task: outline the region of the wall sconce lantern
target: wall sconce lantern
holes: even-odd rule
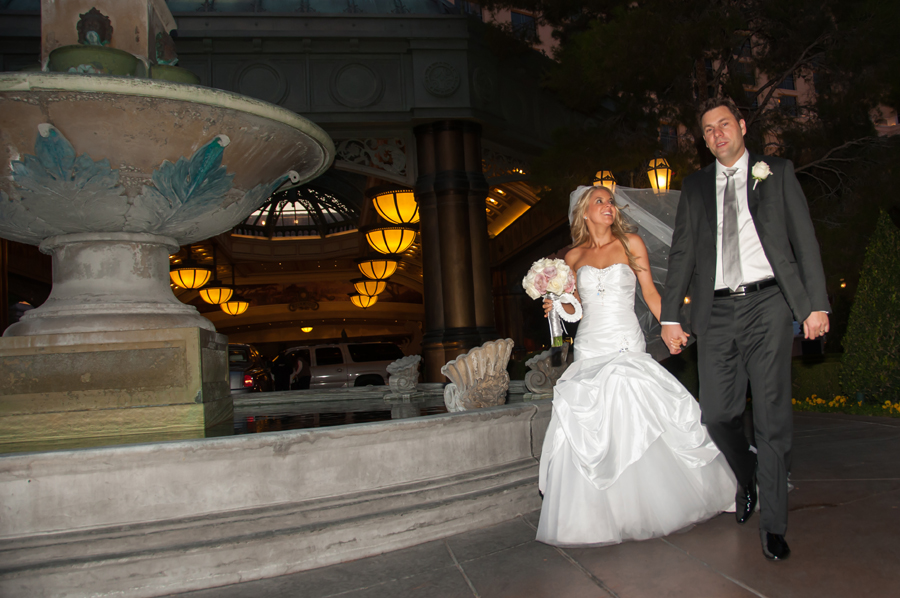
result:
[[[378,296],[369,296],[357,294],[350,295],[350,299],[353,304],[354,305],[363,309],[367,309],[373,305],[378,301]]]
[[[187,259],[176,268],[170,270],[170,277],[173,283],[181,288],[190,289],[196,289],[201,287],[207,283],[211,277],[212,273],[210,269],[199,265],[192,257],[192,246],[188,244],[187,253]]]
[[[666,192],[669,190],[673,172],[666,160],[663,158],[654,158],[649,163],[647,173],[653,190],[658,193]]]
[[[407,250],[414,243],[416,236],[416,227],[408,225],[391,225],[387,226],[377,226],[368,228],[362,231],[365,235],[368,243],[373,249],[383,254],[398,254]]]
[[[309,326],[303,326],[305,327],[301,327],[301,331],[305,333],[308,333],[312,331],[313,329],[313,327]]]
[[[383,256],[378,256],[362,258],[356,260],[357,265],[363,275],[367,278],[374,280],[385,280],[391,276],[396,272],[399,262],[399,256],[394,256],[387,255]]]
[[[351,280],[357,293],[363,295],[373,297],[383,292],[386,287],[386,280],[376,280],[368,278],[359,278]]]
[[[595,186],[603,186],[608,188],[614,195],[616,186],[616,181],[611,171],[605,170],[596,171],[592,184]]]
[[[413,191],[409,189],[393,189],[377,193],[373,198],[373,204],[381,217],[393,224],[413,224],[419,222],[419,207]]]

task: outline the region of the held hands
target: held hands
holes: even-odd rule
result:
[[[803,329],[805,338],[811,340],[822,336],[829,331],[829,320],[827,312],[813,311],[803,323]]]
[[[662,326],[661,337],[670,353],[674,355],[681,353],[683,348],[687,345],[689,334],[684,332],[680,324],[666,324]]]

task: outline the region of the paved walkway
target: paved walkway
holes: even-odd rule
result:
[[[766,562],[761,553],[756,516],[743,528],[727,513],[683,533],[658,539],[590,549],[557,549],[534,541],[537,512],[488,528],[365,559],[271,579],[184,594],[181,598],[324,598],[340,596],[346,598],[585,598],[589,597],[654,598],[668,597],[765,598],[888,597],[900,594],[900,419],[798,413],[795,419],[795,442],[788,540],[794,554],[786,562]]]

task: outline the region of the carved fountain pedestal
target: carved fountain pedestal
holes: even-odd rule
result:
[[[227,339],[193,308],[178,301],[169,285],[169,255],[185,245],[229,230],[285,183],[309,181],[327,169],[334,153],[333,143],[321,128],[292,112],[251,98],[198,86],[132,77],[60,73],[1,73],[0,78],[0,166],[0,237],[36,245],[53,257],[53,286],[49,299],[6,330],[0,341],[0,452],[28,451],[230,434],[233,412],[228,381]],[[164,3],[158,0],[104,1],[111,14],[103,15],[89,0],[69,0],[63,12],[46,0],[41,20],[45,39],[76,41],[72,16],[81,16],[77,41],[92,39],[111,49],[132,30],[131,13],[151,16],[150,25],[174,23]],[[123,45],[151,68],[163,63],[157,50],[157,61]],[[79,65],[72,73],[103,72],[102,65]]]

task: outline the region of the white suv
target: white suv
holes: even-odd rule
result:
[[[297,358],[304,364],[293,380],[290,388],[332,388],[386,384],[389,376],[386,369],[389,364],[404,356],[399,347],[390,343],[371,342],[361,343],[344,342],[324,345],[294,347],[283,352],[273,360],[273,368],[281,359],[292,365]],[[308,385],[305,379],[309,375]]]

